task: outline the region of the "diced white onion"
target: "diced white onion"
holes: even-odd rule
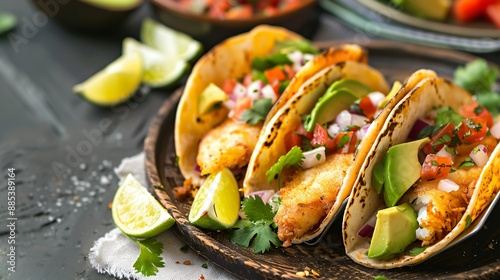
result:
[[[427,219],[427,206],[424,206],[418,209],[418,213],[417,220],[419,223],[420,224]]]
[[[370,124],[366,124],[363,126],[357,131],[356,132],[357,139],[359,140],[363,139],[367,132],[370,126]]]
[[[379,103],[383,101],[384,100],[386,96],[382,93],[377,91],[378,92],[373,92],[369,94],[368,95],[371,101],[374,106],[378,107]]]
[[[446,150],[446,146],[444,146],[441,150],[436,153],[437,156],[443,157],[447,157],[451,158],[453,164],[454,160],[454,155]]]
[[[447,192],[455,191],[459,190],[459,185],[452,181],[448,179],[443,179],[439,181],[438,186],[438,190],[439,190]]]
[[[332,123],[334,124],[329,125],[327,129],[327,131],[330,137],[334,137],[340,132],[340,128],[338,124],[336,123]]]
[[[491,127],[490,130],[491,135],[497,139],[500,139],[500,121],[498,122]]]
[[[487,147],[482,144],[480,144],[472,150],[469,155],[472,161],[479,167],[481,167],[485,166],[488,160],[488,151]]]
[[[337,123],[341,131],[351,124],[351,119],[352,121],[351,114],[346,110],[342,110],[337,116],[335,120],[335,123]]]
[[[245,96],[247,90],[245,86],[240,83],[236,83],[234,88],[230,96],[230,99],[234,101]]]
[[[369,121],[369,119],[363,116],[356,114],[351,114],[351,121],[350,125],[353,126],[357,126],[362,127],[368,123]]]
[[[259,99],[261,96],[261,90],[263,87],[263,83],[261,80],[257,80],[255,81],[254,81],[248,86],[247,91],[247,96],[251,98],[253,100]]]
[[[416,231],[416,238],[419,240],[425,240],[430,236],[432,232],[425,228],[417,228]]]
[[[275,193],[275,191],[273,190],[263,190],[259,191],[253,192],[248,195],[248,197],[256,196],[256,195],[260,196],[262,200],[264,203],[268,203],[271,198]]]
[[[310,61],[314,59],[315,56],[312,54],[304,54],[303,64],[305,64]]]
[[[268,84],[264,86],[261,91],[263,97],[266,98],[271,98],[273,105],[277,100],[277,96],[275,92],[274,91],[273,87],[270,85]]]
[[[301,165],[303,169],[307,169],[313,167],[322,163],[325,161],[326,154],[325,153],[325,147],[322,146],[303,153],[304,156],[304,160]]]
[[[293,64],[293,67],[292,67],[294,71],[297,71],[302,67],[304,58],[302,52],[298,51],[293,51],[295,52],[288,53],[287,56]]]

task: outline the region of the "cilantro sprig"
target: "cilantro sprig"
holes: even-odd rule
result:
[[[254,125],[260,122],[263,122],[271,109],[273,104],[271,98],[263,98],[261,99],[257,99],[253,101],[253,103],[252,108],[246,110],[241,116],[241,120],[251,125]]]
[[[285,167],[293,166],[298,169],[305,158],[300,147],[294,146],[286,155],[282,155],[274,165],[266,172],[266,176],[268,176],[268,182],[270,182],[277,177],[278,181],[278,187],[280,184],[281,175]]]
[[[239,220],[232,228],[237,228],[231,234],[231,241],[241,246],[248,247],[252,247],[255,253],[263,253],[267,251],[271,248],[271,244],[277,247],[281,246],[281,242],[278,237],[275,231],[277,224],[273,221],[274,215],[271,205],[263,202],[260,196],[256,195],[245,198],[242,202],[242,211],[245,213],[246,219]]]
[[[137,239],[129,236],[134,242],[140,246],[140,254],[135,262],[133,266],[137,272],[145,276],[153,276],[157,274],[159,267],[164,267],[164,263],[161,254],[163,250],[163,244],[155,239],[154,237],[142,240]]]
[[[494,67],[490,67],[486,61],[482,59],[478,59],[468,63],[462,67],[457,68],[454,74],[454,82],[475,95],[479,104],[483,105],[488,111],[495,115],[500,113],[500,93],[494,91],[493,87],[499,73],[498,69]]]

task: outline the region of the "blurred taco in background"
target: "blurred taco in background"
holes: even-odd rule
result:
[[[244,182],[244,191],[246,196],[257,194],[266,197],[277,195],[279,203],[274,220],[278,226],[278,236],[285,247],[311,240],[323,232],[350,193],[365,157],[393,106],[408,92],[407,87],[397,91],[400,87],[395,83],[394,89],[389,95],[389,85],[381,73],[368,65],[351,61],[347,61],[325,67],[312,78],[302,85],[299,92],[292,97],[269,121],[260,137],[249,164]],[[420,79],[431,73],[422,72]]]
[[[361,173],[354,187],[344,213],[343,236],[347,255],[357,263],[372,268],[387,269],[416,264],[442,250],[471,224],[491,203],[500,190],[500,120],[476,101],[470,93],[442,77],[433,76],[420,81],[395,107],[386,120],[383,128],[371,147]]]
[[[188,79],[177,109],[175,127],[175,146],[180,170],[189,185],[199,186],[205,179],[207,175],[229,168],[238,181],[243,178],[249,160],[267,117],[273,114],[292,96],[297,92],[299,87],[325,65],[347,60],[366,62],[366,53],[358,46],[348,45],[335,49],[331,49],[319,55],[317,50],[308,41],[296,34],[282,28],[267,26],[259,26],[249,32],[228,39],[212,49],[198,61]]]

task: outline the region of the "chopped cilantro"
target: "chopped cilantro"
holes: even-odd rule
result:
[[[411,255],[412,256],[416,256],[423,252],[428,248],[426,247],[415,247],[413,248],[409,251],[410,256]]]
[[[438,145],[447,143],[451,141],[452,139],[452,137],[448,134],[444,134],[432,144],[434,145],[432,146],[436,146]]]
[[[321,154],[319,153],[317,155],[316,153],[316,158],[319,162],[321,159]]]
[[[203,263],[205,264],[202,264],[202,268],[203,268],[207,269],[208,268],[208,264],[207,263]]]
[[[424,138],[429,136],[436,130],[436,126],[427,126],[420,131],[417,136],[419,139]]]
[[[266,176],[268,176],[268,182],[271,182],[277,175],[278,183],[278,187],[280,184],[280,180],[282,172],[285,167],[293,166],[296,168],[298,168],[304,159],[304,156],[301,149],[295,145],[286,155],[282,155],[274,165],[266,172]]]
[[[431,163],[432,166],[439,166],[439,164],[436,160],[432,160]]]
[[[447,106],[443,107],[442,107],[437,110],[437,114],[435,120],[435,124],[438,126],[442,126],[447,124],[451,122],[452,123],[456,126],[460,124],[464,118],[453,110],[451,107]]]
[[[342,136],[339,141],[339,145],[338,149],[341,149],[345,147],[345,145],[349,143],[350,139],[349,135],[346,134]]]
[[[241,116],[241,120],[249,124],[254,125],[260,122],[264,121],[268,113],[272,107],[272,99],[270,98],[264,98],[260,99],[257,99],[253,101],[253,103],[252,108],[246,110]]]
[[[280,82],[278,89],[278,93],[281,95],[288,86],[290,84],[290,80],[287,80]]]
[[[460,163],[458,167],[467,167],[474,166],[475,164],[470,157],[468,157],[461,163]]]
[[[252,69],[254,69],[260,71],[264,71],[279,65],[289,64],[291,66],[292,62],[285,53],[275,53],[270,55],[269,55],[262,58],[258,57],[254,58],[251,65]]]
[[[163,244],[159,242],[154,238],[150,238],[143,240],[139,240],[131,238],[134,241],[140,246],[140,254],[133,266],[137,272],[145,276],[153,276],[157,274],[159,267],[164,267],[164,263],[160,255],[163,250]]]
[[[271,205],[263,202],[261,196],[252,196],[245,198],[242,202],[242,210],[245,214],[247,219],[239,220],[233,227],[237,229],[231,233],[231,241],[241,246],[252,247],[255,253],[263,253],[270,249],[271,244],[278,247],[282,244],[275,231],[277,226],[273,221],[274,215]]]

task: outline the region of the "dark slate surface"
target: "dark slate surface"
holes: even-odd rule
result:
[[[20,21],[14,33],[23,38],[22,43],[13,44],[6,36],[0,37],[0,162],[1,169],[0,210],[0,261],[0,279],[84,279],[113,279],[109,276],[99,274],[89,266],[87,255],[94,241],[114,227],[108,207],[117,187],[117,181],[111,169],[124,157],[133,155],[143,150],[143,143],[150,121],[171,91],[167,90],[155,90],[143,97],[138,96],[125,104],[106,109],[93,106],[71,92],[72,86],[84,80],[120,55],[122,39],[127,36],[138,38],[140,23],[145,16],[153,15],[150,6],[145,4],[114,32],[103,35],[74,33],[49,20],[30,28],[38,14],[31,1],[2,1],[0,9],[14,13]],[[8,168],[14,168],[16,176],[15,245],[16,262],[15,273],[7,274],[10,232],[8,227],[7,190],[7,180]],[[370,36],[351,30],[327,15],[322,15],[314,40],[348,39],[354,42],[370,40]],[[500,63],[500,53],[485,56]]]

